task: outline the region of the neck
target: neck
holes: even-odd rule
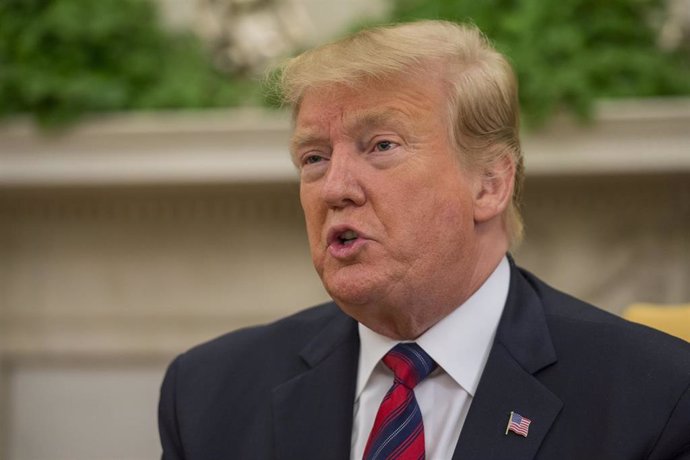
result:
[[[385,310],[388,313],[375,324],[364,324],[368,327],[378,333],[397,340],[415,340],[438,322],[464,303],[481,287],[494,271],[507,252],[508,246],[507,241],[504,246],[498,245],[487,247],[479,252],[473,270],[460,279],[464,280],[459,284],[457,275],[449,272],[439,276],[446,277],[441,285],[445,287],[445,291],[441,288],[435,290],[429,295],[420,298],[411,293],[409,297],[390,303],[391,307]],[[416,298],[413,306],[409,305],[409,298]]]

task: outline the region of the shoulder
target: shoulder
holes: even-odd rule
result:
[[[217,458],[218,446],[225,446],[228,452],[235,452],[238,458],[267,458],[271,449],[272,411],[273,391],[281,385],[309,370],[309,352],[324,343],[340,344],[355,337],[353,321],[341,312],[335,304],[330,303],[311,308],[266,325],[250,327],[226,334],[195,347],[178,356],[169,366],[161,386],[159,412],[161,438],[166,450],[178,452],[184,447],[190,458]]]
[[[329,323],[344,316],[340,309],[333,303],[329,302],[306,309],[271,323],[244,328],[228,333],[192,348],[181,355],[178,360],[185,365],[206,366],[218,363],[231,363],[240,364],[245,361],[254,362],[263,359],[267,360],[280,359],[285,356],[290,355],[297,356],[302,349]]]
[[[228,407],[242,407],[244,403],[258,400],[264,397],[271,388],[304,372],[308,367],[301,353],[325,330],[335,329],[348,336],[350,320],[334,303],[326,303],[300,312],[272,323],[234,331],[194,347],[176,357],[167,369],[161,394],[178,394],[178,410],[187,413],[194,413],[213,407],[221,400]],[[241,400],[232,399],[231,394],[244,394]]]
[[[585,426],[589,427],[588,436],[602,453],[606,447],[613,449],[607,458],[619,458],[622,446],[606,444],[613,440],[625,439],[630,452],[645,452],[645,458],[674,458],[688,448],[688,434],[690,427],[690,343],[645,326],[631,322],[586,303],[551,287],[526,271],[520,270],[517,274],[527,282],[542,305],[544,316],[557,360],[537,373],[539,380],[563,402],[559,425],[552,430],[566,437]]]
[[[673,381],[678,387],[678,391],[686,387],[690,379],[690,343],[649,327],[628,321],[553,288],[526,271],[520,269],[520,274],[526,279],[541,300],[553,343],[560,358],[571,355],[590,369],[602,369],[612,378],[629,378],[639,381],[660,382],[670,386]]]

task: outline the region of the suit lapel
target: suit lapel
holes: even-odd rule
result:
[[[552,344],[540,298],[511,261],[511,284],[509,294],[492,349],[453,456],[453,460],[472,460],[533,459],[561,409],[563,403],[535,377],[538,372],[556,361],[556,355]],[[315,458],[322,460],[349,459],[359,345],[356,322],[340,312],[300,354],[307,366],[306,371],[273,389],[274,428],[276,441],[276,458],[281,460]],[[505,434],[508,418],[512,410],[532,420],[527,438],[511,433]]]
[[[276,458],[282,460],[316,458],[326,460],[349,459],[359,345],[356,322],[340,312],[300,354],[309,369],[294,378],[273,389],[274,426],[276,443]]]
[[[502,345],[497,344],[493,349],[464,426],[452,460],[490,460],[515,459],[525,460],[533,458],[561,408],[562,402],[532,376],[521,368]],[[511,432],[505,434],[509,416],[512,410],[532,420],[527,438]]]
[[[511,261],[511,283],[509,294],[492,349],[454,453],[453,460],[517,459],[524,460],[533,458],[561,409],[562,402],[534,376],[537,372],[555,362],[556,357],[540,298]],[[511,410],[532,420],[527,438],[510,432],[506,435],[506,429]]]

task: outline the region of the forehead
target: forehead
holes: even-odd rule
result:
[[[442,89],[438,85],[422,83],[408,78],[388,81],[376,81],[352,86],[337,84],[307,89],[295,113],[295,130],[293,136],[293,144],[316,135],[324,136],[326,131],[337,129],[349,132],[376,127],[386,127],[407,130],[413,129],[417,125],[433,122],[445,121],[446,107]]]

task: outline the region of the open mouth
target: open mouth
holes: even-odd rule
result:
[[[351,244],[358,238],[358,234],[354,231],[352,230],[348,230],[338,235],[337,240],[341,243],[339,244],[347,245]]]

